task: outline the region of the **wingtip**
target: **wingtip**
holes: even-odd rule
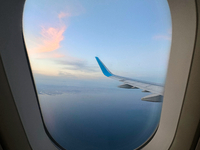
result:
[[[113,75],[107,68],[103,63],[98,57],[95,57],[97,61],[97,64],[98,62],[100,69],[101,67],[101,70],[105,76],[109,77]]]
[[[97,61],[100,60],[97,56],[95,58]]]

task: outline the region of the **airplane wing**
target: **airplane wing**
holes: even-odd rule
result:
[[[148,92],[152,94],[146,96],[141,99],[145,101],[156,102],[161,102],[163,97],[164,87],[160,85],[146,82],[138,80],[128,78],[116,75],[115,75],[108,70],[108,69],[102,62],[98,57],[95,57],[102,71],[105,76],[119,81],[122,82],[123,82],[123,84],[118,86],[119,88],[134,89],[139,89],[137,88],[144,90],[141,92]]]

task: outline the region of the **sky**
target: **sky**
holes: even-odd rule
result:
[[[165,79],[167,68],[168,58],[170,50],[172,29],[170,11],[166,0],[140,0],[136,1],[130,0],[58,0],[27,0],[24,8],[23,27],[25,41],[31,65],[35,78],[42,82],[43,79],[49,79],[49,81],[58,80],[61,82],[65,80],[76,81],[87,81],[91,84],[96,81],[103,82],[107,82],[94,57],[98,56],[111,72],[117,75],[144,80],[152,82],[163,83]]]
[[[167,0],[27,0],[25,4],[23,18],[23,32],[26,46],[32,70],[39,95],[39,99],[46,126],[53,137],[61,145],[67,149],[71,140],[75,137],[75,142],[79,141],[90,140],[90,142],[86,141],[83,145],[92,145],[97,142],[101,142],[101,140],[96,140],[95,136],[105,136],[104,140],[108,143],[117,139],[117,143],[113,143],[114,149],[124,141],[133,144],[128,146],[132,149],[134,144],[139,140],[139,145],[145,141],[154,131],[159,121],[161,103],[152,103],[140,100],[140,98],[150,93],[145,93],[140,90],[126,89],[120,89],[116,87],[122,83],[108,78],[104,76],[96,61],[95,56],[99,57],[101,60],[113,74],[136,79],[163,84],[165,79],[170,50],[172,30],[170,12]],[[137,132],[141,132],[142,140],[138,137]],[[129,139],[122,139],[126,135],[131,136]],[[106,145],[100,144],[102,146],[108,146],[107,149],[110,149],[110,144]],[[79,131],[86,133],[87,139]],[[137,140],[133,140],[132,136],[135,136]],[[148,133],[148,137],[143,138]],[[75,146],[72,142],[70,146]],[[132,126],[136,123],[136,127]],[[81,128],[84,130],[76,130]],[[120,133],[118,137],[116,134]]]

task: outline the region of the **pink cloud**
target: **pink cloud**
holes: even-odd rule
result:
[[[67,18],[75,16],[78,16],[84,13],[85,13],[86,10],[85,9],[80,3],[75,3],[72,5],[67,5],[63,11],[60,11],[59,15],[58,13],[58,18],[61,19],[67,17]]]
[[[41,53],[54,51],[60,48],[60,43],[64,38],[63,33],[65,32],[66,28],[66,26],[63,26],[59,28],[48,27],[50,28],[44,28],[43,26],[41,33],[42,37],[39,39],[41,44],[33,50],[35,54],[36,53]]]
[[[69,13],[60,12],[58,15],[58,18],[61,19],[65,17],[70,17],[72,15]]]
[[[67,6],[66,11],[62,11],[58,14],[57,19],[60,19],[59,22],[60,25],[57,27],[42,27],[40,34],[42,36],[37,38],[37,46],[31,48],[29,51],[30,56],[36,58],[58,58],[66,56],[55,51],[57,50],[61,47],[60,43],[64,40],[64,35],[63,35],[67,28],[69,24],[65,26],[66,22],[67,24],[66,19],[64,23],[62,19],[66,17],[67,18],[74,16],[80,15],[83,11],[84,13],[84,9],[81,5],[77,5],[77,7],[68,7]]]

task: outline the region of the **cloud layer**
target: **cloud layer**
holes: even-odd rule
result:
[[[64,70],[77,70],[83,72],[89,73],[90,71],[90,73],[93,72],[100,72],[96,69],[97,68],[93,66],[89,66],[87,62],[83,60],[75,59],[76,58],[69,60],[56,60],[55,62],[60,65],[61,65]]]

